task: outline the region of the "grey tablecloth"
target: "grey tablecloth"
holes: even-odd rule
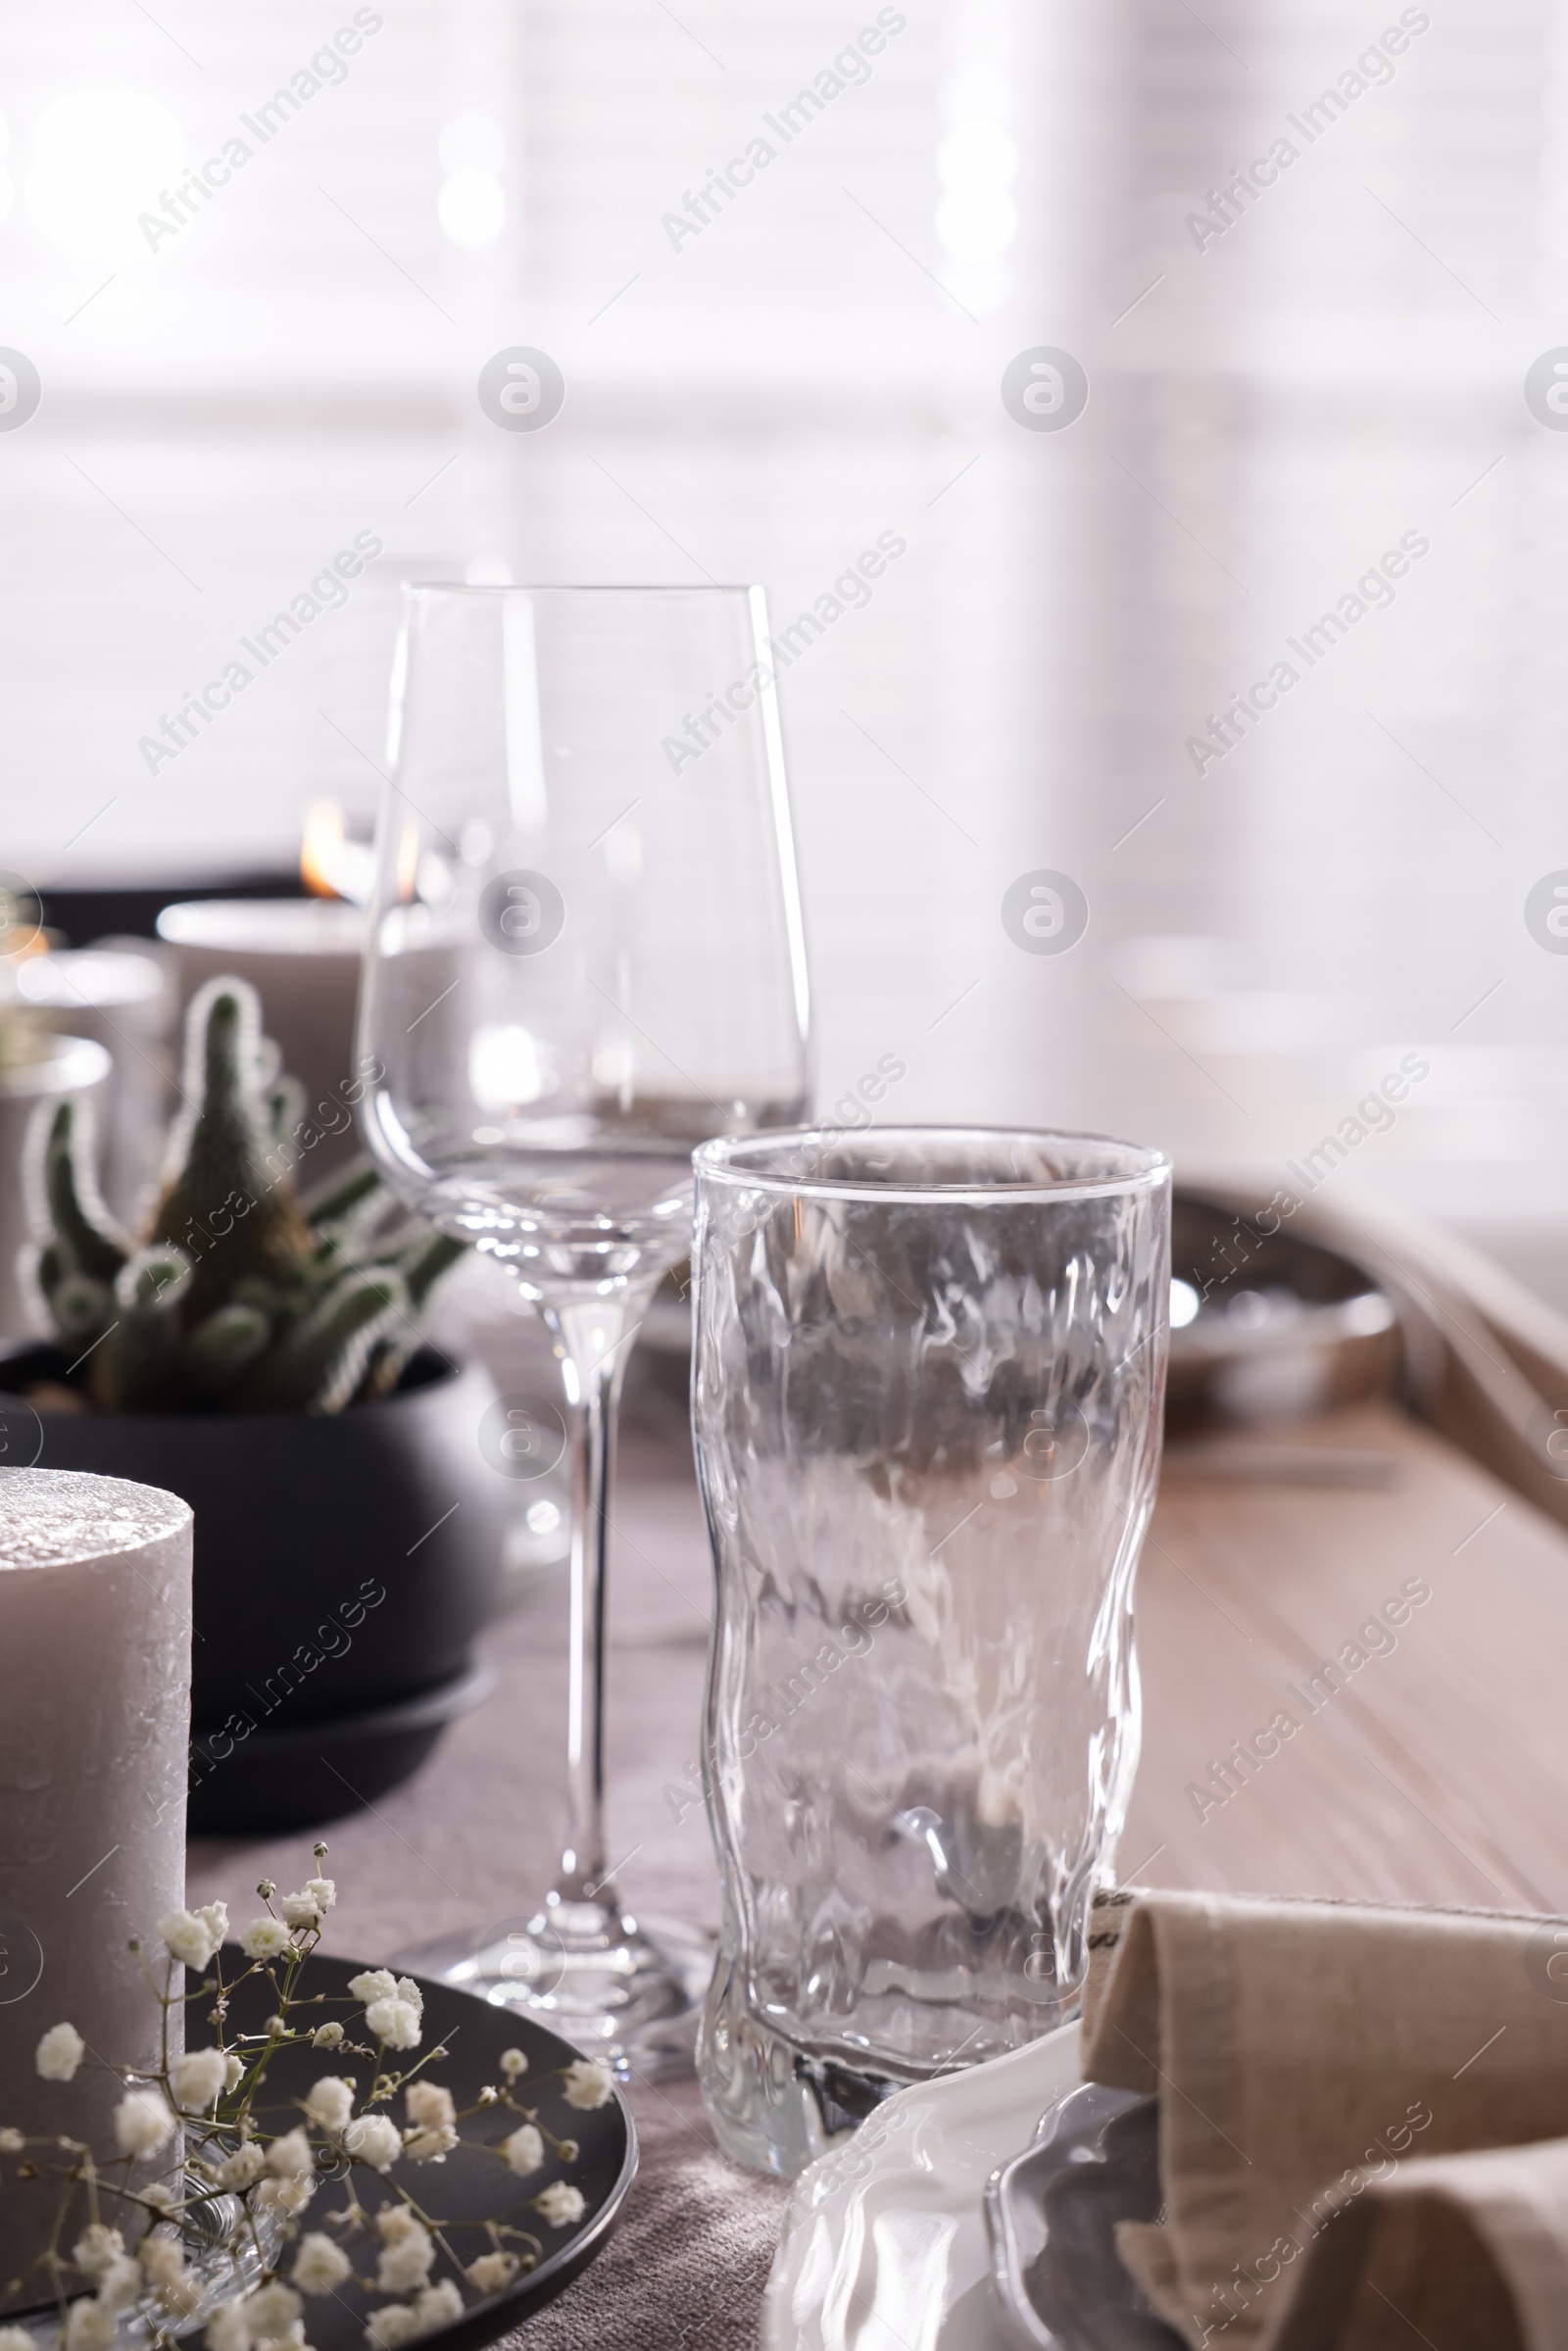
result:
[[[642,2166],[618,2230],[604,2254],[562,2297],[517,2331],[518,2351],[755,2351],[760,2297],[771,2261],[786,2190],[783,2184],[736,2169],[714,2150],[695,2082],[632,2090],[643,2153]]]
[[[492,1697],[453,1729],[419,1776],[378,1805],[325,1829],[339,1897],[327,1948],[374,1962],[447,1928],[514,1919],[550,1882],[561,1848],[566,1593],[564,1569],[541,1574],[537,1591],[486,1638],[501,1679]],[[628,1905],[716,1923],[716,1880],[702,1804],[681,1801],[687,1767],[697,1756],[711,1570],[680,1411],[646,1388],[623,1438],[612,1577],[609,1738],[611,1857]],[[597,2262],[514,2338],[529,2351],[752,2351],[784,2192],[779,2184],[730,2167],[714,2150],[694,2082],[631,2086],[644,2162],[615,2237]],[[290,1886],[311,1874],[309,1834],[264,1842],[199,1840],[191,1846],[191,1900],[224,1896],[237,1917],[260,1877]]]

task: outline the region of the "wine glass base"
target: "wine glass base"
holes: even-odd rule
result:
[[[481,1997],[493,2006],[529,2015],[589,2056],[603,2060],[623,2080],[632,2073],[651,2081],[694,2073],[697,2023],[713,1967],[715,1936],[681,1921],[604,1914],[597,1905],[553,1903],[546,1913],[498,1923],[476,1940],[471,1931],[451,1934],[401,1952],[392,1964]]]

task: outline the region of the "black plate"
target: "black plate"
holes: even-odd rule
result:
[[[566,2166],[548,2151],[543,2170],[523,2180],[481,2149],[504,2137],[522,2120],[504,2107],[487,2109],[459,2124],[461,2145],[438,2164],[398,2163],[393,2173],[442,2228],[462,2263],[490,2248],[482,2224],[488,2219],[531,2229],[544,2243],[544,2259],[501,2293],[469,2304],[461,2317],[417,2341],[474,2351],[558,2295],[607,2242],[638,2166],[635,2125],[618,2088],[600,2109],[581,2113],[566,2104],[555,2075],[582,2053],[534,2021],[439,1984],[416,1979],[424,1998],[424,2032],[418,2050],[402,2054],[405,2065],[439,2045],[450,2055],[427,2069],[428,2078],[451,2089],[458,2111],[473,2104],[482,2085],[500,2082],[499,2056],[514,2046],[529,2062],[514,2092],[558,2137],[577,2140],[580,2159]],[[255,2110],[266,2130],[284,2130],[301,2120],[300,2103],[317,2079],[341,2072],[367,2084],[368,2061],[307,2044],[283,2046],[268,2062],[266,2085]],[[305,2327],[313,2351],[365,2351],[364,2323],[389,2296],[368,2294],[352,2283],[329,2294],[306,2298]],[[351,2038],[364,2010],[346,1988],[365,1964],[318,1955],[310,1960],[301,1980],[307,1996],[326,1995],[320,2008],[296,2010],[296,2021],[342,2021]],[[224,2034],[261,2032],[276,2001],[265,1977],[245,1981],[232,1995]],[[553,2229],[530,2208],[533,2195],[556,2179],[580,2188],[588,2207],[584,2219],[566,2229]],[[324,2177],[300,2224],[302,2231],[325,2229],[326,2216],[349,2203],[345,2181]],[[361,2165],[352,2175],[362,2202],[371,2213],[396,2195],[390,2185]],[[206,2004],[197,2000],[188,2009],[188,2046],[201,2046],[210,2036]],[[358,2268],[372,2269],[379,2239],[362,2234],[344,2242]],[[223,1977],[230,1980],[249,1964],[236,1945],[223,1946]],[[379,2110],[402,2122],[402,2096]],[[439,2255],[431,2281],[451,2273]]]
[[[492,1666],[472,1662],[436,1688],[374,1707],[301,1724],[263,1725],[239,1742],[194,1732],[191,1741],[191,1781],[187,1800],[187,1831],[190,1836],[254,1836],[320,1827],[377,1800],[419,1768],[449,1724],[489,1697],[497,1679]]]

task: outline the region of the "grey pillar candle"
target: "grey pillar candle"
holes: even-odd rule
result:
[[[114,2069],[157,2068],[161,2016],[129,1938],[139,1936],[157,1962],[157,1921],[182,1905],[190,1671],[192,1515],[187,1503],[158,1488],[83,1473],[29,1469],[0,1475],[0,2125],[32,2134],[64,2132],[114,2153],[113,2111],[125,2085]],[[7,2180],[0,2194],[0,2290],[18,2277],[48,2235],[57,2191],[51,2182]],[[39,2079],[34,2052],[44,2032],[67,2020],[81,2033],[90,2054],[69,2085]],[[12,2308],[50,2298],[36,2272],[27,2291],[10,2296]]]

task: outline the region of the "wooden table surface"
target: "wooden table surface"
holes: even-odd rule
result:
[[[1120,1858],[1122,1877],[1146,1884],[1551,1910],[1568,1909],[1568,1534],[1393,1407],[1371,1406],[1252,1442],[1361,1448],[1390,1458],[1384,1490],[1222,1482],[1184,1464],[1167,1475],[1140,1573],[1138,1616],[1145,1703],[1144,1753]],[[375,1962],[445,1927],[514,1919],[547,1882],[559,1847],[565,1612],[564,1576],[556,1572],[487,1638],[501,1680],[488,1703],[456,1727],[419,1777],[375,1807],[326,1830],[340,1894],[330,1946]],[[710,1569],[687,1446],[668,1417],[661,1433],[627,1431],[612,1571],[610,1739],[612,1854],[627,1903],[715,1921],[717,1888],[702,1806],[680,1800],[698,1739]],[[650,2195],[660,2166],[687,2165],[695,2192],[747,2199],[758,2217],[755,2255],[731,2280],[722,2315],[691,2335],[692,2344],[750,2346],[779,2189],[715,2171],[693,2083],[636,2090]],[[193,1846],[192,1900],[223,1894],[239,1916],[259,1876],[290,1885],[308,1875],[309,1833],[289,1839]],[[604,2314],[578,2338],[572,2299],[592,2295],[601,2314],[621,2308],[620,2240],[525,2336],[530,2351],[589,2338],[614,2351],[622,2334]],[[1285,1711],[1299,1725],[1225,1792],[1210,1769]],[[1391,1635],[1357,1633],[1413,1586],[1428,1592]]]
[[[1148,1884],[1557,1911],[1568,1904],[1568,1726],[1562,1666],[1568,1657],[1568,1535],[1447,1445],[1386,1406],[1369,1406],[1298,1432],[1300,1444],[1366,1447],[1393,1457],[1386,1491],[1224,1484],[1167,1475],[1140,1570],[1138,1616],[1145,1697],[1145,1750],[1120,1856],[1122,1877]],[[1218,1802],[1206,1801],[1209,1766],[1284,1709],[1301,1725]],[[1410,1582],[1431,1591],[1396,1630],[1379,1613]],[[1340,1661],[1341,1688],[1311,1688],[1324,1661]]]

